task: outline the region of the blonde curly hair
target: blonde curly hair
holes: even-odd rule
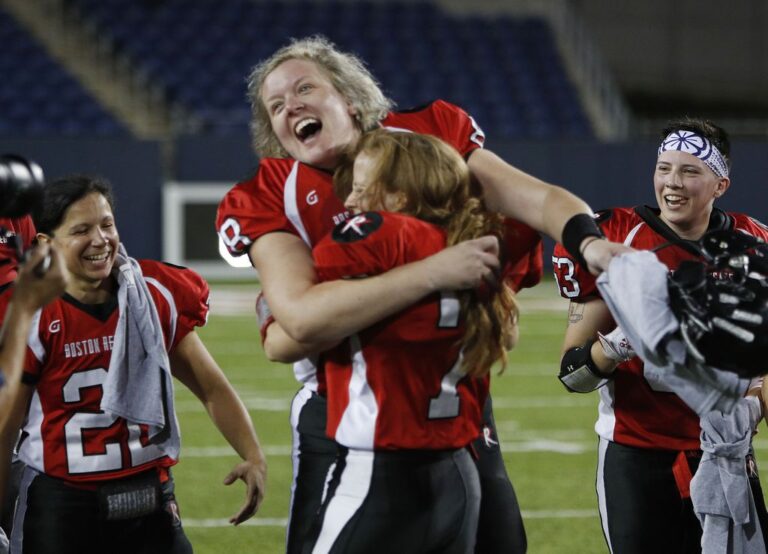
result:
[[[353,54],[340,51],[333,43],[321,36],[317,35],[305,38],[294,39],[287,45],[281,48],[270,57],[253,67],[247,81],[248,89],[247,94],[251,107],[251,124],[252,146],[259,157],[291,157],[280,143],[271,125],[268,111],[261,97],[264,82],[271,72],[284,62],[293,59],[311,60],[327,76],[334,87],[356,111],[355,121],[362,133],[377,128],[380,122],[394,106],[394,102],[385,96],[376,80],[367,68],[362,60]]]

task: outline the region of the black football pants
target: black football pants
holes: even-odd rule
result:
[[[467,450],[443,451],[408,450],[379,452],[340,449],[321,510],[304,545],[303,554],[472,554],[475,544],[480,501],[480,490],[477,470]]]
[[[320,507],[322,496],[329,470],[335,461],[339,446],[325,435],[327,399],[303,387],[294,398],[292,409],[292,422],[294,429],[294,480],[287,537],[287,554],[301,553],[303,542]],[[482,435],[472,443],[471,451],[478,470],[482,492],[477,541],[475,550],[476,554],[524,554],[528,546],[519,506],[514,489],[505,469],[492,412],[492,402],[489,395],[484,407]]]
[[[161,490],[161,508],[152,514],[131,519],[116,521],[106,521],[100,513],[97,492],[73,487],[30,468],[26,468],[22,479],[11,541],[11,554],[192,554],[192,548],[182,528],[175,499],[172,479],[163,484]]]

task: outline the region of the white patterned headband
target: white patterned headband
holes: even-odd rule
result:
[[[670,133],[662,142],[658,150],[658,155],[666,151],[682,151],[693,155],[701,160],[720,178],[727,178],[729,174],[728,166],[722,154],[716,146],[709,140],[705,137],[693,131],[685,130],[678,130]]]

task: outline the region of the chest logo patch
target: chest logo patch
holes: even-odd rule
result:
[[[382,219],[381,215],[375,212],[366,212],[352,217],[345,222],[341,223],[334,228],[332,237],[335,242],[344,243],[350,243],[363,239],[376,231],[382,224]]]

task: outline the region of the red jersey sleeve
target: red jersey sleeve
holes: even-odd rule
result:
[[[768,227],[761,222],[749,216],[738,213],[728,213],[734,218],[734,227],[735,229],[749,234],[764,241],[768,242]]]
[[[530,288],[539,283],[543,274],[543,245],[541,237],[537,231],[525,224],[511,219],[505,219],[505,233],[504,250],[505,262],[503,276],[506,283],[516,292],[524,288]]]
[[[35,236],[36,232],[31,216],[27,215],[19,218],[0,218],[0,227],[7,231],[10,237],[4,236],[0,237],[0,261],[4,262],[0,267],[0,285],[4,285],[11,282],[16,278],[18,266],[17,252],[14,246],[12,237],[19,241],[22,250],[26,250],[30,247]]]
[[[556,244],[552,259],[554,272],[557,282],[558,290],[563,297],[577,302],[584,302],[599,295],[596,283],[596,278],[587,269],[580,266],[561,244]],[[645,227],[643,220],[633,208],[619,208],[597,211],[594,218],[608,240],[629,244],[635,248],[646,249],[651,248],[656,244],[648,244],[643,241],[637,243],[637,230]]]
[[[568,252],[562,244],[557,243],[554,249],[552,259],[554,274],[557,282],[558,290],[562,297],[577,302],[584,302],[591,298],[599,295],[596,283],[596,277],[576,262],[575,258]],[[610,240],[621,241],[625,239],[627,227],[633,224],[634,211],[624,208],[616,208],[608,210],[603,210],[596,212],[595,217],[596,221],[601,228],[605,236]]]
[[[436,100],[425,107],[409,111],[397,112],[390,113],[381,124],[393,130],[403,129],[435,136],[452,145],[465,159],[475,149],[484,147],[485,134],[472,117],[460,107],[442,100]]]
[[[434,229],[431,224],[400,214],[377,212],[367,212],[355,216],[347,221],[336,226],[332,233],[323,238],[313,250],[313,256],[318,276],[324,281],[346,278],[376,275],[403,264],[421,259],[438,251],[444,247],[445,242],[444,233],[424,232],[426,227]]]
[[[552,259],[554,273],[560,295],[565,298],[577,302],[584,302],[590,297],[594,297],[597,293],[595,278],[589,272],[582,268],[559,242],[554,249]]]
[[[229,251],[234,256],[239,256],[247,253],[250,246],[256,239],[267,233],[277,231],[296,232],[285,213],[284,186],[291,173],[292,168],[296,162],[285,159],[265,159],[260,162],[257,172],[251,179],[237,184],[225,195],[218,207],[216,225],[219,235]]]
[[[36,235],[36,229],[31,216],[27,215],[18,220],[19,226],[19,231],[17,234],[22,234],[22,245],[24,250],[28,249],[31,245]]]
[[[141,265],[150,290],[153,294],[161,321],[175,321],[175,328],[171,329],[171,344],[169,351],[173,349],[184,337],[196,327],[202,327],[206,324],[209,308],[208,303],[210,291],[207,282],[198,274],[190,269],[154,261],[142,260]]]

